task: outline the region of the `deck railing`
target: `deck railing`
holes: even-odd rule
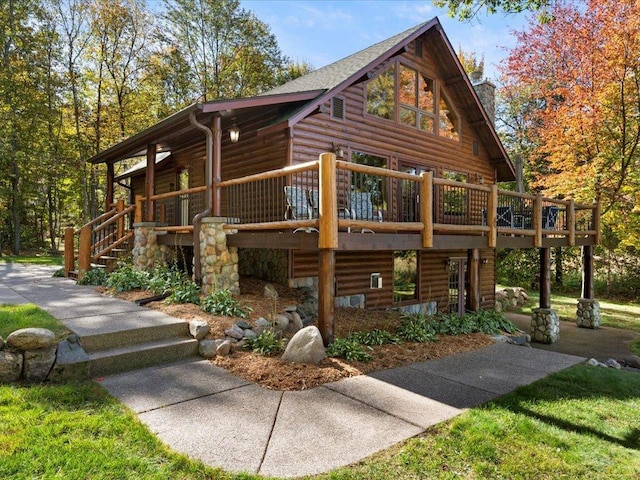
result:
[[[153,195],[148,198],[138,195],[136,198],[135,222],[149,221],[157,224],[156,230],[178,232],[189,232],[193,231],[193,217],[205,209],[207,186],[201,186],[188,189],[160,194]],[[146,210],[146,205],[149,201],[153,202],[153,208],[154,216],[150,219],[144,219],[144,213]]]

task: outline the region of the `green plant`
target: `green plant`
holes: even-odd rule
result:
[[[173,287],[172,294],[164,301],[167,303],[178,303],[182,304],[187,303],[200,304],[200,287],[194,283],[189,281],[183,281],[183,282]]]
[[[94,268],[84,273],[83,277],[77,281],[77,285],[92,285],[96,286],[101,285],[105,285],[108,278],[108,274],[104,268]]]
[[[184,273],[174,266],[161,265],[156,267],[148,273],[148,288],[155,294],[163,294],[176,288],[185,283],[186,278]]]
[[[117,268],[109,276],[105,285],[109,288],[112,288],[118,292],[128,291],[140,288],[145,290],[148,286],[148,282],[149,276],[147,272],[137,270],[131,263],[119,263]]]
[[[60,278],[65,277],[65,269],[63,268],[59,268],[53,273],[52,277],[56,278]]]
[[[356,361],[367,362],[373,360],[373,355],[367,352],[358,341],[350,338],[337,338],[326,348],[326,355],[329,357],[336,357],[343,358],[349,361]]]
[[[437,330],[433,321],[421,314],[407,314],[402,319],[396,331],[396,335],[403,340],[411,342],[426,343],[436,341]]]
[[[267,329],[255,337],[249,338],[245,340],[248,347],[254,352],[263,355],[271,355],[279,352],[284,349],[284,342],[282,338],[271,329]]]
[[[376,329],[368,332],[356,332],[350,335],[348,338],[366,346],[377,346],[387,344],[396,344],[401,343],[401,339],[395,336],[387,330]]]
[[[232,316],[247,318],[249,314],[253,311],[249,306],[241,305],[233,296],[230,290],[226,289],[213,292],[206,296],[202,302],[202,310],[213,315]]]

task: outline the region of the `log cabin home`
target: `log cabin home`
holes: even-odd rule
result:
[[[501,190],[497,183],[514,180],[514,168],[493,126],[493,85],[486,81],[472,86],[438,20],[433,19],[258,96],[194,104],[87,160],[92,164],[107,164],[106,212],[78,231],[68,230],[67,245],[81,244],[77,262],[70,246],[65,263],[66,272],[90,270],[92,263],[129,243],[137,266],[147,268],[171,255],[184,258],[203,289],[237,288],[238,275],[249,275],[292,286],[317,288],[319,299],[319,325],[326,343],[333,337],[333,313],[336,305],[369,308],[400,308],[414,312],[458,312],[494,308],[497,248],[535,248],[540,250],[540,308],[550,308],[550,247],[583,245],[587,299],[592,297],[592,247],[599,242],[599,206]],[[130,198],[114,200],[114,185],[125,186]],[[116,176],[116,165],[137,158],[139,162]]]

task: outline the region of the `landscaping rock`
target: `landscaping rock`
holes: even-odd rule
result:
[[[629,356],[625,356],[624,358],[624,362],[626,366],[638,369],[640,369],[640,356],[631,355]]]
[[[243,329],[234,324],[231,328],[227,329],[224,333],[229,337],[234,338],[238,340],[242,339],[244,335],[244,333]]]
[[[288,328],[289,324],[289,319],[286,315],[282,314],[277,314],[279,315],[275,315],[273,324],[276,331],[280,331],[280,332],[284,331]]]
[[[59,343],[57,347],[57,357],[53,367],[47,379],[54,381],[62,381],[71,379],[78,380],[84,380],[90,378],[89,363],[90,365],[90,358],[80,344],[78,336],[74,334],[68,336],[66,340]]]
[[[266,284],[264,287],[264,291],[263,293],[266,298],[269,298],[274,300],[278,300],[279,297],[277,292],[275,288],[272,284]]]
[[[22,354],[5,351],[0,351],[0,382],[13,382],[18,380],[22,374],[23,362],[23,356]]]
[[[608,358],[605,363],[606,366],[612,368],[618,369],[619,370],[622,368],[620,364],[614,359],[612,358]]]
[[[296,312],[297,310],[297,306],[295,305],[288,305],[290,306],[285,306],[283,310],[284,310],[285,313],[289,313]]]
[[[191,320],[189,323],[189,331],[191,336],[198,340],[204,339],[209,332],[210,328],[209,324],[205,321],[201,320]]]
[[[217,354],[217,349],[224,340],[216,339],[218,340],[205,340],[199,340],[199,355],[205,358],[214,358]]]
[[[236,325],[244,330],[252,328],[250,324],[244,320],[239,320],[241,321],[236,322]]]
[[[320,332],[316,326],[309,326],[297,332],[291,339],[288,344],[282,357],[282,360],[294,363],[301,363],[318,365],[325,357],[325,350]]]
[[[297,312],[293,311],[294,312],[287,312],[286,314],[289,319],[289,325],[287,331],[291,333],[296,333],[301,330],[304,326],[302,320],[300,316]]]
[[[244,333],[243,339],[253,338],[257,336],[258,335],[254,330],[250,329],[246,329],[243,333]]]
[[[590,359],[586,361],[586,364],[591,366],[595,366],[606,367],[608,366],[600,362],[594,358],[590,358]]]
[[[220,356],[225,356],[229,355],[232,346],[232,342],[228,340],[224,340],[217,346],[216,350],[216,354]]]
[[[33,350],[50,347],[55,341],[55,334],[50,330],[42,328],[26,328],[12,332],[7,338],[6,342],[9,347],[21,350]]]
[[[252,329],[255,333],[259,335],[265,331],[265,330],[271,326],[271,323],[262,317],[260,317],[255,321],[255,325]]]
[[[46,380],[52,368],[56,358],[57,345],[53,345],[49,347],[35,350],[29,350],[24,352],[24,356],[23,375],[26,380],[34,382],[41,382]]]

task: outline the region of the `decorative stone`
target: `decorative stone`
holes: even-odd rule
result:
[[[214,358],[216,355],[216,350],[220,343],[222,343],[222,340],[210,340],[206,339],[204,340],[200,340],[198,346],[199,356],[206,358]]]
[[[278,331],[284,331],[288,328],[289,324],[289,319],[286,315],[282,314],[277,314],[279,315],[275,315],[273,324],[275,329]]]
[[[594,299],[578,299],[578,302],[576,314],[576,323],[578,327],[596,329],[600,327],[600,305],[598,300]]]
[[[232,346],[232,342],[228,340],[224,340],[217,346],[216,350],[216,354],[220,356],[225,356],[229,355]]]
[[[610,368],[618,369],[619,371],[622,367],[621,366],[616,360],[612,358],[608,358],[605,363],[606,366]]]
[[[282,360],[294,363],[304,363],[317,365],[326,357],[325,350],[320,332],[316,326],[310,326],[304,328],[296,333],[289,342],[282,357]]]
[[[196,319],[189,322],[189,331],[191,336],[196,339],[200,340],[204,339],[209,332],[210,328],[209,324],[205,321]]]
[[[256,337],[258,335],[254,330],[250,329],[246,329],[245,331],[244,329],[244,334],[243,339],[247,339]]]
[[[243,329],[234,324],[232,327],[224,331],[225,335],[239,340],[243,338],[244,334],[244,333]]]
[[[48,380],[55,381],[62,381],[71,379],[76,380],[84,380],[90,378],[90,358],[79,343],[79,337],[74,334],[67,336],[67,339],[59,343],[57,347],[57,356],[53,367],[48,377]]]
[[[626,365],[633,368],[640,369],[640,356],[630,355],[629,356],[625,356],[624,359],[623,359]]]
[[[52,368],[56,358],[57,345],[52,345],[45,348],[34,350],[29,350],[24,352],[24,356],[23,375],[26,380],[34,382],[41,382],[46,380]]]
[[[7,338],[6,342],[9,347],[20,350],[34,350],[48,347],[55,343],[55,334],[50,330],[42,328],[26,328],[12,332]]]
[[[236,322],[236,325],[244,330],[252,328],[250,324],[244,320],[239,320],[241,321]]]
[[[264,297],[275,300],[278,300],[279,297],[277,292],[275,288],[272,284],[266,284],[264,288]]]
[[[302,320],[300,316],[297,312],[287,312],[287,316],[289,319],[289,324],[286,330],[291,333],[295,333],[299,331],[304,328]]]
[[[265,330],[271,326],[271,323],[262,317],[259,317],[255,322],[255,326],[251,329],[259,335],[265,331]]]
[[[0,351],[0,383],[7,382],[12,382],[16,381],[21,377],[23,365],[23,355],[19,353],[15,353],[6,351]]]
[[[551,344],[557,342],[559,339],[559,319],[556,311],[552,309],[537,308],[532,311],[531,330],[531,335],[534,341],[547,344]]]
[[[290,306],[285,306],[283,310],[284,310],[285,314],[286,313],[296,312],[297,310],[297,306],[295,305],[288,305]]]

